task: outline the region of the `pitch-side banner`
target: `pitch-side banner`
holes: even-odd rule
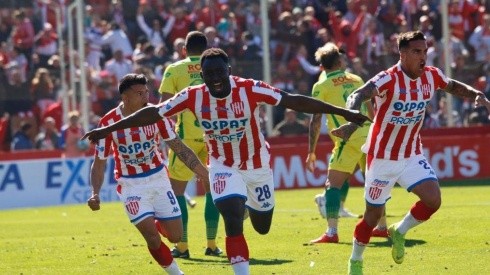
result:
[[[438,177],[441,181],[450,180],[479,179],[490,178],[490,151],[488,135],[466,135],[462,136],[451,136],[423,137],[423,145],[425,155]],[[305,163],[308,148],[308,144],[304,143],[275,145],[272,146],[272,165],[276,189],[287,189],[317,187],[322,187],[326,181],[328,165],[331,151],[333,147],[332,142],[322,142],[317,145],[316,156],[317,156],[316,169],[315,174],[306,170]],[[363,178],[361,173],[358,170],[349,182],[359,185],[363,185]]]
[[[93,157],[66,159],[59,158],[19,160],[0,161],[0,209],[44,206],[79,203],[85,203],[91,194],[89,182],[89,175]],[[487,144],[489,135],[450,135],[433,137],[427,136],[422,138],[426,156],[441,181],[490,178],[490,148]],[[273,144],[271,163],[273,170],[276,189],[319,188],[323,186],[327,177],[328,161],[332,147],[332,142],[320,142],[317,147],[317,168],[314,174],[309,172],[305,169],[305,162],[308,146],[306,142],[286,144]],[[111,158],[107,163],[104,183],[100,194],[103,201],[114,201],[118,199],[115,189],[116,182],[113,177],[114,163]],[[363,177],[358,171],[351,180],[352,184],[362,185]],[[202,188],[198,183],[197,188],[197,194],[202,194]]]

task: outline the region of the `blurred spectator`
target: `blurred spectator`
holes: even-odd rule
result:
[[[68,124],[63,125],[61,132],[60,143],[60,147],[63,151],[62,157],[72,158],[75,157],[82,157],[88,148],[88,144],[79,140],[84,135],[84,131],[79,121],[80,116],[78,111],[73,111],[68,114],[69,120]]]
[[[56,95],[55,95],[53,82],[52,81],[49,72],[46,68],[39,68],[36,72],[34,77],[31,83],[31,89],[32,97],[34,100],[40,111],[41,116],[42,116],[47,107],[51,104],[55,102]]]
[[[22,9],[17,10],[13,13],[14,21],[14,26],[11,34],[11,38],[14,46],[20,53],[24,54],[28,61],[30,62],[30,60],[32,53],[34,42],[35,33],[33,25],[30,19],[26,15],[25,11]]]
[[[45,67],[47,66],[49,58],[57,53],[58,49],[57,45],[58,37],[56,32],[50,23],[44,23],[43,29],[36,35],[34,39],[35,43],[35,51],[39,57],[40,66]]]
[[[133,48],[127,35],[117,24],[113,23],[114,24],[109,24],[105,27],[106,31],[101,40],[101,45],[108,45],[110,48],[113,55],[117,50],[121,50],[123,57],[130,59],[133,53]],[[106,29],[110,28],[110,30]]]
[[[94,101],[92,105],[92,111],[96,114],[100,116],[104,115],[109,111],[117,106],[120,100],[120,96],[118,91],[117,80],[115,76],[107,70],[104,70],[97,74],[96,74],[93,80],[94,82],[95,96]]]
[[[140,6],[138,9],[137,17],[136,17],[138,25],[142,31],[146,34],[146,37],[150,44],[155,48],[161,45],[165,44],[165,40],[169,33],[171,29],[173,23],[169,20],[165,26],[163,26],[163,20],[159,17],[155,17],[151,19],[151,27],[146,23],[144,15],[143,16],[144,10],[148,7],[144,6]],[[171,20],[174,20],[173,16]]]
[[[5,80],[6,102],[6,109],[9,114],[14,115],[20,113],[27,113],[32,111],[33,103],[30,90],[30,84],[26,82],[22,79],[22,75],[21,70],[17,69],[12,69],[10,77],[11,79],[7,82]]]
[[[123,52],[121,49],[116,49],[114,53],[113,58],[107,61],[105,65],[105,70],[109,71],[112,75],[116,76],[116,78],[118,81],[125,75],[132,72],[133,70],[132,66],[132,62],[124,57]]]
[[[56,128],[56,123],[53,117],[45,117],[41,130],[38,134],[35,139],[35,148],[42,150],[51,150],[58,149],[60,144],[59,140],[61,136]]]
[[[348,21],[342,19],[341,14],[332,9],[329,12],[329,23],[331,26],[335,42],[338,47],[346,52],[347,56],[351,59],[357,56],[357,48],[359,44],[359,35],[366,13],[365,9],[365,5],[364,8],[358,15],[354,23],[352,24]]]
[[[482,21],[481,25],[475,28],[468,41],[472,48],[475,54],[475,60],[480,63],[485,62],[487,58],[490,54],[490,14],[485,14]]]
[[[439,128],[440,126],[439,121],[436,114],[434,112],[433,108],[434,108],[432,104],[428,104],[426,108],[426,112],[424,117],[422,129],[432,129]]]
[[[28,150],[34,149],[34,145],[32,141],[33,137],[34,134],[35,136],[35,130],[33,126],[29,123],[25,122],[23,122],[20,127],[19,129],[13,136],[11,144],[11,151]]]
[[[3,113],[2,117],[0,119],[0,151],[9,151],[10,147],[10,131],[9,114],[7,113]]]
[[[297,118],[297,112],[291,109],[285,109],[284,119],[275,126],[273,132],[272,136],[282,136],[280,137],[303,135],[308,133],[308,128],[305,123]]]
[[[9,83],[13,83],[12,73],[15,71],[20,74],[20,77],[23,82],[27,81],[27,75],[29,64],[29,62],[25,55],[17,48],[14,48],[10,51],[8,59],[9,61],[5,67],[8,78]]]

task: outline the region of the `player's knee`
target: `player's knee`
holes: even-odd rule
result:
[[[255,227],[256,232],[262,235],[263,235],[267,234],[270,230],[270,226],[257,226],[259,227]]]
[[[144,236],[144,237],[147,243],[148,247],[150,247],[152,249],[156,249],[160,247],[161,241],[160,235],[158,233],[156,234],[150,233],[145,235]]]
[[[424,202],[427,206],[428,207],[434,209],[434,212],[438,210],[440,207],[442,203],[441,197],[439,196],[435,196],[425,202]]]
[[[182,239],[182,234],[169,234],[167,237],[168,241],[172,243],[177,243],[181,241]]]

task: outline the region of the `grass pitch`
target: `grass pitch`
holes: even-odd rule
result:
[[[0,212],[0,274],[162,274],[163,272],[151,257],[140,234],[129,222],[123,211],[120,203],[103,203],[101,211],[93,212],[85,205],[70,205],[57,207],[4,210]],[[415,228],[407,234],[405,262],[398,266],[391,258],[389,239],[373,238],[364,255],[364,274],[490,274],[490,269],[487,263],[490,259],[490,186],[454,186],[442,188],[443,205],[430,221]],[[249,220],[245,220],[245,236],[249,245],[251,274],[346,274],[347,262],[350,256],[352,235],[357,219],[341,218],[339,225],[340,243],[310,245],[308,241],[321,235],[326,227],[326,221],[321,218],[313,201],[314,195],[320,193],[322,189],[307,189],[303,190],[276,191],[276,205],[271,232],[263,236],[254,232]],[[189,240],[191,259],[178,259],[178,264],[186,274],[233,274],[225,256],[219,258],[204,256],[205,238],[203,210],[204,204],[203,197],[197,197],[197,207],[189,210]],[[392,223],[400,220],[416,200],[415,196],[400,188],[395,188],[387,205],[388,222]],[[351,188],[346,205],[352,212],[363,213],[362,188]],[[223,223],[221,219],[217,242],[221,249],[225,248]]]

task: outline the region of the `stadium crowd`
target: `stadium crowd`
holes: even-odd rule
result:
[[[61,149],[67,146],[67,136],[78,136],[83,133],[76,112],[70,113],[70,123],[63,125],[61,97],[66,93],[87,96],[91,105],[90,126],[96,126],[101,116],[119,104],[118,82],[127,72],[143,73],[149,78],[150,102],[157,103],[159,99],[158,89],[166,66],[182,58],[183,39],[189,31],[198,30],[206,34],[210,47],[220,47],[230,55],[234,74],[262,80],[262,30],[264,26],[260,14],[260,0],[86,0],[84,16],[84,37],[77,40],[84,43],[86,60],[85,64],[75,64],[77,78],[81,69],[88,72],[88,91],[80,91],[78,87],[69,91],[61,91],[61,76],[68,80],[70,75],[62,76],[56,28],[55,9],[60,6],[65,13],[69,0],[0,1],[0,151],[12,151],[26,149]],[[451,35],[449,45],[442,42],[442,20],[439,0],[269,0],[270,35],[269,40],[272,64],[272,85],[292,93],[310,95],[312,86],[318,78],[320,70],[314,60],[315,50],[328,42],[333,42],[345,51],[349,63],[348,70],[360,76],[366,81],[379,71],[396,63],[399,57],[396,42],[397,34],[409,30],[420,29],[429,40],[428,65],[445,68],[443,47],[450,47],[452,78],[470,84],[490,96],[490,0],[448,0],[449,22]],[[307,131],[300,126],[308,127],[309,117],[302,114],[293,115],[290,111],[276,107],[270,119],[262,112],[264,120],[271,119],[276,126],[275,135],[289,135]],[[452,98],[453,119],[457,127],[490,123],[486,108],[473,109],[470,102]],[[424,128],[447,127],[447,99],[439,94],[428,107],[428,113],[424,121]],[[67,33],[65,21],[63,35],[65,42]],[[78,53],[65,51],[66,56]],[[289,122],[297,126],[287,128]]]

